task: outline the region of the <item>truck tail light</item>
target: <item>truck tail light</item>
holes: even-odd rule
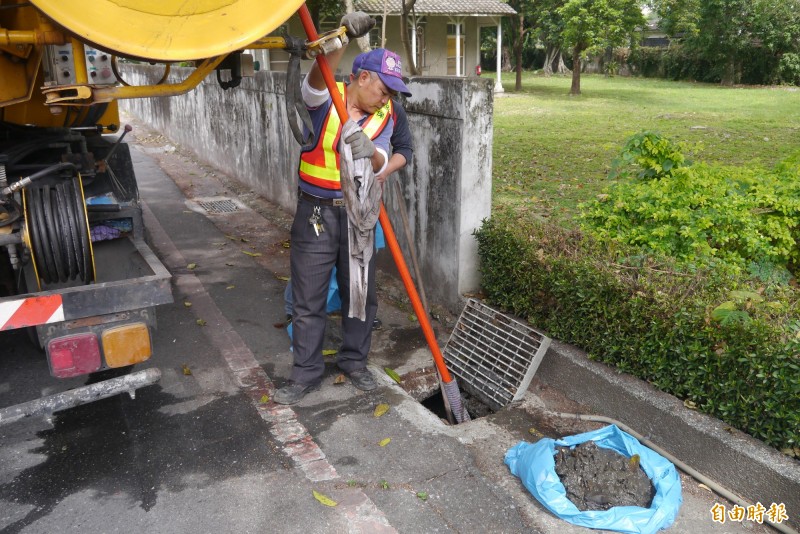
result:
[[[113,368],[127,366],[142,362],[150,358],[152,351],[151,342],[148,328],[145,323],[134,323],[104,330],[101,335],[106,364]]]
[[[101,358],[99,345],[96,334],[89,332],[52,339],[46,347],[52,375],[61,378],[67,378],[91,373],[100,369],[101,365]]]

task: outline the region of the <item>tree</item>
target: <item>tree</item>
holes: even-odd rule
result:
[[[712,64],[712,77],[719,79],[724,86],[740,82],[743,73],[749,73],[749,83],[772,83],[780,79],[786,63],[784,58],[800,52],[800,0],[651,0],[650,4],[659,18],[659,25],[670,37],[680,38],[697,57]]]
[[[577,95],[581,94],[580,85],[581,57],[587,51],[622,45],[631,38],[635,29],[644,25],[645,20],[638,0],[568,0],[558,11],[564,22],[564,29],[560,37],[565,47],[572,49],[573,66],[572,71],[572,84],[570,94]]]
[[[537,0],[537,19],[535,23],[537,30],[536,35],[539,41],[545,45],[546,51],[543,71],[546,76],[552,75],[554,70],[559,74],[570,74],[563,60],[561,37],[564,27],[564,22],[559,10],[564,5],[566,0]]]
[[[753,8],[754,2],[750,0],[707,0],[701,4],[698,23],[699,31],[693,40],[704,52],[705,58],[717,65],[721,73],[721,85],[733,85],[737,80],[737,73],[741,64],[740,58],[747,49],[752,46],[753,36]]]
[[[340,1],[341,0],[308,0],[306,4],[316,27],[319,28],[321,20],[337,20],[345,11],[344,7]]]
[[[690,38],[699,34],[700,10],[700,0],[650,0],[649,6],[655,14],[657,18],[659,27],[665,34],[671,38]]]
[[[536,7],[534,0],[509,0],[509,4],[517,13],[516,20],[509,28],[515,62],[516,77],[515,86],[515,91],[520,91],[522,87],[522,64],[523,48],[526,38],[532,30],[530,21],[533,17],[529,18],[526,22],[526,13],[533,13]]]
[[[409,32],[408,21],[409,17],[413,17],[414,22],[416,19],[414,9],[416,0],[402,0],[402,11],[400,21],[401,39],[408,62],[409,71],[412,76],[421,74],[416,64],[416,59],[413,54],[411,43],[409,39]],[[416,32],[416,22],[414,25]]]

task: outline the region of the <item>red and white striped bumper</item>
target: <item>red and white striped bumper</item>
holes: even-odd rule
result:
[[[32,297],[4,302],[0,302],[0,331],[64,321],[64,315],[62,295],[47,295],[49,296]]]

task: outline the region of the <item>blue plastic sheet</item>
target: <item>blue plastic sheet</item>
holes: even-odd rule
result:
[[[518,477],[539,502],[558,517],[579,526],[636,534],[650,534],[669,527],[674,521],[682,502],[680,479],[674,465],[663,457],[642,444],[637,440],[614,425],[610,425],[601,429],[556,440],[544,438],[533,444],[523,441],[508,450],[505,456],[505,462],[513,474]],[[640,465],[654,486],[656,493],[649,508],[630,506],[613,507],[605,511],[580,511],[567,497],[565,489],[555,471],[555,459],[556,447],[573,447],[588,441],[593,441],[600,447],[613,450],[627,457],[639,454]]]

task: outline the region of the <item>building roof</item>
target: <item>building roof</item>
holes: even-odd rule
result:
[[[413,11],[418,15],[480,16],[513,15],[517,13],[512,7],[500,0],[417,0]],[[380,15],[384,14],[384,1],[386,2],[386,12],[390,15],[400,15],[402,11],[402,0],[359,0],[355,0],[355,8],[370,14]]]

